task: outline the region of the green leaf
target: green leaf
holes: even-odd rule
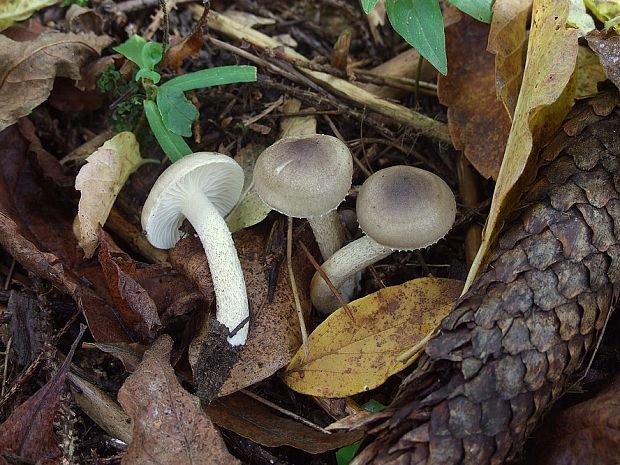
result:
[[[149,69],[143,68],[136,73],[135,80],[139,82],[141,78],[146,78],[150,80],[155,84],[159,82],[161,78],[160,74],[155,71]]]
[[[191,127],[192,123],[198,118],[199,114],[196,108],[186,97],[183,91],[174,87],[167,87],[161,86],[157,93],[157,106],[162,117],[163,123],[168,130],[176,134],[187,137],[192,135]]]
[[[379,0],[360,0],[362,8],[365,14],[369,14],[375,7],[378,1]]]
[[[169,159],[173,162],[177,161],[184,156],[193,152],[183,139],[182,137],[167,130],[163,123],[160,113],[155,102],[151,100],[144,100],[143,104],[147,120],[155,137]]]
[[[27,19],[37,11],[45,7],[55,4],[59,0],[31,0],[9,1],[0,1],[0,31],[10,27],[13,23]]]
[[[492,6],[495,0],[449,0],[451,4],[466,14],[481,22],[490,23],[492,18]]]
[[[254,82],[257,78],[257,72],[256,67],[243,65],[240,66],[234,65],[206,69],[173,78],[162,85],[160,89],[173,87],[183,91],[233,83],[248,82]]]
[[[154,69],[155,66],[162,60],[164,48],[163,44],[155,42],[147,42],[143,47],[141,52],[141,56],[143,65],[142,67],[149,69]]]
[[[438,0],[386,0],[386,8],[389,20],[395,30],[442,74],[447,74],[447,61],[445,47],[445,41],[442,16]]]
[[[145,68],[142,58],[142,50],[146,44],[146,40],[141,37],[137,35],[133,35],[126,41],[122,44],[113,48],[113,50],[119,53],[128,59],[136,64],[141,68]]]

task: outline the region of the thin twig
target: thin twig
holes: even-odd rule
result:
[[[9,362],[8,364],[9,355],[12,343],[12,337],[9,337],[6,348],[6,350],[4,353],[4,361],[3,374],[2,385],[1,389],[0,396],[4,396],[5,392],[7,378],[8,372],[8,368]]]
[[[17,261],[13,258],[8,272],[4,283],[4,290],[8,290],[11,282],[13,273],[15,269],[16,262]]]
[[[275,404],[264,398],[252,392],[245,389],[241,389],[240,392],[253,399],[293,419],[322,433],[327,434],[332,434],[331,432],[300,416]]]
[[[287,251],[287,263],[290,282],[300,326],[302,338],[302,344],[305,357],[307,357],[309,353],[308,337],[307,330],[305,323],[305,320],[299,297],[292,264],[292,240],[293,218],[288,216],[287,243],[286,247]]]
[[[355,326],[356,321],[350,308],[346,302],[342,297],[340,293],[335,287],[328,276],[318,263],[314,258],[310,252],[300,240],[298,243],[306,255],[308,259],[315,269],[323,279],[326,283],[344,310]]]

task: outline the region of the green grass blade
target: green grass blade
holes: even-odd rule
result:
[[[232,65],[206,69],[190,73],[176,77],[164,83],[161,87],[176,88],[182,91],[185,91],[227,84],[245,82],[254,82],[257,78],[257,70],[255,66],[240,65]]]

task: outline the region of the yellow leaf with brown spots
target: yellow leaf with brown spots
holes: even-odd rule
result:
[[[505,219],[521,196],[524,186],[531,182],[537,166],[537,155],[542,146],[560,126],[574,102],[575,92],[575,84],[574,73],[578,49],[577,29],[567,28],[568,0],[534,0],[532,23],[530,31],[525,69],[502,164],[497,180],[490,210],[483,234],[482,243],[470,270],[465,289],[473,282],[498,234],[502,230]]]
[[[342,307],[333,313],[309,336],[309,356],[304,358],[303,348],[297,352],[285,372],[284,379],[288,386],[301,393],[328,398],[349,396],[372,389],[380,385],[390,376],[406,368],[414,359],[404,362],[397,361],[398,355],[420,342],[450,311],[462,288],[462,281],[439,278],[419,278],[400,285],[386,288],[350,303],[349,307],[355,320],[350,319]]]

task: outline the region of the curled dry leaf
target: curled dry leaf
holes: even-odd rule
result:
[[[129,376],[119,391],[118,398],[124,410],[133,420],[132,440],[122,461],[123,465],[138,464],[161,464],[166,463],[178,465],[190,464],[195,465],[237,465],[239,461],[229,454],[219,433],[201,408],[198,398],[190,394],[181,387],[169,362],[172,343],[170,336],[162,336],[144,353],[144,358],[135,373]]]
[[[598,56],[608,78],[613,82],[616,87],[620,89],[620,68],[618,65],[620,58],[620,37],[616,34],[605,34],[595,30],[586,35],[586,39],[590,47]]]
[[[45,7],[58,3],[59,0],[5,0],[0,3],[0,31],[4,30],[16,22],[27,19],[37,11]]]
[[[350,303],[349,307],[355,320],[350,319],[346,312],[341,308],[332,313],[309,337],[309,355],[305,357],[302,348],[297,352],[285,372],[284,379],[288,386],[301,393],[322,397],[345,397],[372,389],[380,385],[390,376],[406,368],[415,358],[405,363],[396,360],[400,354],[417,344],[435,328],[451,309],[462,288],[462,282],[450,279],[432,278],[419,278],[397,286],[388,287]]]
[[[301,336],[287,269],[283,261],[285,254],[285,239],[269,239],[263,228],[238,231],[234,238],[245,280],[251,312],[251,325],[248,340],[241,352],[240,358],[229,373],[222,374],[225,381],[218,395],[226,395],[264,379],[270,376],[288,363],[301,344]],[[189,237],[179,242],[169,255],[173,265],[183,270],[190,279],[206,296],[210,295],[212,287],[203,248],[197,238]],[[311,306],[308,293],[309,286],[314,270],[303,254],[294,247],[293,264],[299,295],[304,313],[308,316]],[[190,346],[190,359],[195,377],[204,363],[201,352],[204,341],[208,339],[208,321]],[[311,244],[310,231],[307,227],[295,239]],[[204,368],[210,377],[215,376],[214,372],[224,367],[217,365]],[[270,288],[276,289],[270,302]],[[196,384],[200,385],[202,380],[196,378]]]
[[[67,374],[78,343],[87,327],[81,325],[80,332],[73,344],[63,364],[46,384],[27,400],[13,411],[9,417],[0,427],[0,461],[4,452],[11,452],[29,463],[35,462],[40,463],[60,457],[61,453],[56,440],[54,430],[54,420],[64,387]],[[22,461],[12,463],[23,463]]]
[[[495,64],[494,56],[486,51],[489,26],[475,20],[469,16],[460,14],[461,20],[446,26],[446,49],[450,70],[447,76],[438,75],[438,95],[440,102],[448,107],[448,124],[454,147],[459,150],[463,150],[464,154],[481,175],[487,178],[497,178],[510,128],[510,118],[502,102],[498,100],[495,88]]]
[[[103,48],[110,44],[112,40],[109,36],[98,36],[94,34],[85,34],[43,33],[33,40],[25,42],[17,42],[0,35],[0,131],[15,122],[20,118],[27,115],[37,106],[46,100],[52,89],[55,78],[59,76],[76,80],[80,80],[80,68],[89,60],[99,54]]]
[[[124,253],[112,253],[106,234],[102,232],[98,257],[107,282],[109,291],[115,303],[124,326],[133,334],[136,340],[147,342],[153,340],[162,328],[175,317],[190,313],[200,306],[205,306],[204,301],[200,293],[194,289],[190,282],[179,273],[162,265],[153,265],[136,262]]]
[[[612,465],[620,463],[620,375],[617,375],[609,387],[591,399],[578,404],[558,413],[552,413],[542,426],[536,449],[537,465],[581,465],[585,464]]]
[[[502,165],[498,177],[488,218],[483,233],[482,243],[470,270],[465,288],[469,287],[478,273],[481,265],[486,259],[491,246],[502,228],[507,214],[521,195],[524,184],[531,182],[536,162],[536,155],[547,136],[559,127],[573,104],[575,92],[575,80],[571,78],[575,69],[578,49],[577,30],[565,27],[568,10],[567,0],[553,0],[546,2],[535,3],[529,39],[526,66]]]
[[[97,150],[88,157],[87,162],[80,170],[75,181],[75,187],[81,194],[78,209],[79,231],[79,245],[83,249],[86,258],[92,257],[99,241],[98,228],[104,225],[111,209],[118,194],[128,178],[140,165],[143,160],[140,156],[139,145],[133,133],[129,132],[121,132],[106,142]]]
[[[132,342],[112,308],[104,277],[97,262],[85,262],[72,232],[73,219],[65,206],[66,198],[58,193],[63,190],[65,179],[59,175],[62,170],[56,159],[41,149],[34,133],[26,135],[23,123],[0,131],[0,244],[27,270],[40,278],[51,282],[55,287],[71,296],[85,315],[92,335],[98,342]],[[27,156],[32,151],[37,157]]]
[[[340,432],[329,434],[316,430],[298,421],[284,417],[270,409],[263,404],[242,393],[237,393],[215,400],[206,408],[207,413],[214,423],[221,427],[234,432],[257,443],[267,447],[289,446],[300,449],[312,454],[318,454],[351,444],[362,437],[362,431],[346,432]]]
[[[493,13],[488,43],[488,51],[496,55],[495,61],[496,77],[496,87],[497,95],[507,108],[511,119],[514,113],[521,84],[525,62],[525,51],[527,44],[527,34],[526,27],[532,0],[497,0],[494,4]]]

